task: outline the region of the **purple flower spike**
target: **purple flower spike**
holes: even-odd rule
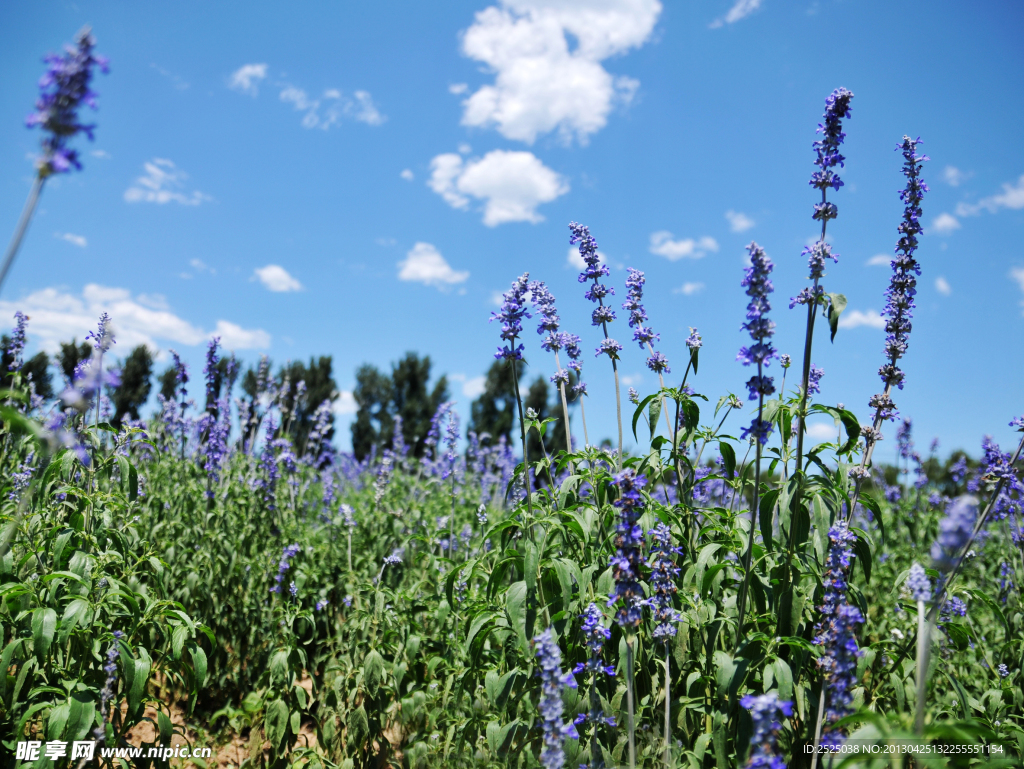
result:
[[[749,398],[754,400],[774,392],[773,378],[761,375],[761,366],[767,367],[776,354],[771,342],[775,325],[766,315],[771,309],[769,298],[774,288],[769,277],[774,265],[762,249],[753,241],[747,248],[752,265],[747,268],[741,284],[751,298],[747,308],[747,321],[740,327],[748,331],[754,343],[749,347],[743,346],[736,357],[746,366],[757,365],[759,373],[747,382]],[[754,435],[762,444],[766,442],[772,428],[770,421],[760,419],[760,413],[752,421],[751,426],[743,431],[742,438]]]
[[[618,488],[620,497],[612,504],[621,511],[614,543],[616,551],[610,562],[615,580],[615,589],[608,602],[609,607],[621,602],[614,621],[627,632],[635,632],[642,620],[643,591],[639,583],[640,569],[643,564],[643,534],[639,522],[643,510],[644,502],[640,492],[647,482],[644,476],[638,475],[630,468],[614,476],[613,485]]]
[[[19,371],[23,364],[23,352],[26,341],[26,335],[25,330],[28,317],[20,311],[16,311],[15,316],[16,323],[12,332],[10,344],[6,351],[8,355],[12,360],[9,366],[11,372]]]
[[[98,67],[103,73],[108,73],[108,59],[94,54],[95,41],[87,27],[78,35],[75,46],[67,46],[63,55],[50,54],[43,59],[49,68],[39,82],[40,96],[36,103],[36,110],[26,118],[26,125],[30,127],[41,126],[46,135],[42,141],[43,154],[37,160],[38,173],[41,179],[56,173],[68,172],[72,168],[81,169],[77,151],[67,147],[68,140],[83,131],[92,141],[95,125],[79,123],[78,110],[83,103],[96,110],[96,95],[89,87],[94,68]]]
[[[776,746],[778,734],[781,729],[780,718],[792,716],[792,702],[779,700],[775,691],[756,696],[748,694],[742,697],[740,701],[741,706],[750,711],[753,724],[753,732],[750,742],[752,751],[746,765],[747,769],[786,769],[786,762],[777,752]]]
[[[553,637],[552,632],[550,627],[533,639],[538,668],[538,674],[541,679],[541,694],[538,708],[540,712],[543,732],[543,749],[539,760],[545,769],[560,769],[564,766],[565,758],[562,743],[566,737],[579,739],[574,723],[565,723],[562,719],[563,710],[562,691],[567,687],[577,689],[577,684],[571,673],[563,673],[561,669],[561,655],[559,647]]]
[[[494,357],[500,360],[522,360],[523,345],[515,346],[515,340],[522,332],[522,319],[532,317],[526,305],[526,294],[528,290],[529,273],[525,273],[514,281],[510,290],[503,294],[503,303],[499,313],[493,313],[489,321],[500,320],[502,328],[501,338],[510,344],[499,347]]]

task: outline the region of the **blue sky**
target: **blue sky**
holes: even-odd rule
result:
[[[1024,412],[1024,150],[1019,139],[1024,109],[1024,8],[1015,3],[863,2],[749,0],[662,4],[655,0],[481,0],[444,3],[39,3],[3,5],[0,56],[0,232],[12,233],[30,184],[39,134],[24,127],[43,68],[40,59],[90,23],[112,72],[99,78],[96,142],[83,145],[86,170],[48,182],[36,217],[0,300],[0,317],[27,310],[32,344],[48,348],[89,328],[104,308],[114,317],[122,355],[139,342],[180,351],[200,371],[205,338],[216,332],[247,362],[266,352],[276,362],[331,353],[340,389],[350,392],[356,367],[366,361],[385,368],[409,349],[432,356],[437,373],[446,372],[464,417],[497,344],[493,299],[524,271],[548,283],[558,300],[565,329],[580,334],[589,351],[600,341],[568,256],[568,221],[586,222],[599,241],[621,304],[626,265],[646,271],[646,307],[675,373],[682,373],[688,327],[699,327],[705,342],[695,388],[711,397],[742,390],[749,373],[736,360],[746,299],[740,287],[745,245],[755,239],[775,261],[777,347],[799,359],[804,322],[787,301],[807,284],[802,247],[814,237],[811,142],[828,93],[841,85],[855,92],[847,133],[845,187],[830,198],[840,207],[828,239],[841,257],[823,284],[848,296],[847,322],[831,346],[820,324],[813,361],[825,370],[821,400],[844,403],[868,420],[867,398],[878,390],[884,332],[878,326],[901,209],[898,143],[904,134],[921,137],[928,156],[918,304],[898,407],[914,420],[919,449],[937,435],[944,450],[977,448],[983,433],[1010,444],[1009,419]],[[587,356],[590,435],[615,434],[610,366]],[[643,393],[658,386],[636,345],[627,344],[621,373]],[[555,369],[532,330],[527,339],[531,378]],[[630,337],[622,311],[610,332],[625,344]],[[349,413],[340,413],[342,444],[347,445]],[[879,449],[884,460],[895,450],[891,436]]]

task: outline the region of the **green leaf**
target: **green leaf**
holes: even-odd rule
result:
[[[831,331],[831,341],[833,342],[836,335],[841,314],[847,305],[847,299],[844,294],[836,293],[828,293],[829,300],[828,307],[828,320]]]
[[[89,609],[89,602],[78,597],[69,603],[61,620],[58,636],[58,645],[63,646],[67,639],[73,631],[80,620],[84,620],[88,613]]]
[[[526,604],[527,588],[524,580],[513,583],[506,594],[506,609],[510,625],[518,635],[521,647],[524,652],[528,650],[528,643],[526,635]]]
[[[638,441],[637,433],[636,431],[639,418],[643,415],[644,409],[648,406],[651,401],[657,397],[657,394],[652,394],[645,397],[636,407],[632,421],[632,430],[634,439]]]
[[[173,725],[167,713],[162,710],[158,710],[158,724],[161,740],[165,744],[169,744],[173,735]]]
[[[134,667],[133,678],[128,693],[128,702],[130,711],[136,712],[141,706],[152,663],[147,650],[143,647],[138,648],[139,657],[134,660],[133,669]]]
[[[193,663],[195,692],[198,692],[202,687],[206,678],[208,661],[205,653],[203,649],[197,645],[193,645],[191,649],[191,654]]]
[[[733,446],[729,443],[723,440],[719,440],[719,449],[723,459],[725,475],[728,479],[734,477],[736,466],[736,456]]]
[[[287,650],[278,650],[271,658],[269,669],[271,686],[278,688],[286,688],[289,677],[289,671],[288,658],[289,654]]]
[[[301,727],[301,712],[297,710],[291,712],[289,722],[291,728],[291,732],[295,735],[299,734]]]
[[[289,711],[287,705],[281,698],[277,698],[268,706],[264,721],[264,728],[266,737],[275,752],[279,752],[282,743],[287,734]],[[365,720],[365,710],[363,716]]]
[[[369,734],[368,720],[365,708],[362,704],[356,710],[352,711],[347,720],[347,728],[348,746],[350,751],[359,751]]]
[[[661,414],[662,406],[661,398],[655,398],[651,400],[648,409],[648,416],[651,439],[652,441],[657,430],[657,424]]]
[[[365,690],[370,697],[376,699],[378,690],[384,677],[384,661],[380,654],[373,648],[364,658],[363,667],[363,685]]]
[[[485,610],[475,616],[470,625],[466,641],[467,648],[471,645],[473,640],[484,626],[499,616],[497,612]]]
[[[32,618],[32,632],[34,648],[34,652],[41,662],[45,660],[47,656],[54,637],[57,623],[57,616],[55,611],[48,607],[34,610]]]
[[[172,655],[175,660],[180,659],[186,641],[189,637],[189,633],[188,628],[183,625],[177,625],[172,632]]]
[[[775,678],[778,683],[779,697],[782,700],[792,700],[793,686],[793,677],[792,672],[787,662],[777,658],[772,664]]]

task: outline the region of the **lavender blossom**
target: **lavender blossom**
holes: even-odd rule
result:
[[[1010,673],[1009,669],[1005,663],[998,665],[997,671],[999,676],[1004,679],[1009,677]]]
[[[516,339],[522,332],[522,319],[532,317],[526,305],[526,295],[529,284],[528,280],[529,274],[525,273],[514,281],[510,290],[503,294],[503,303],[499,313],[492,313],[490,321],[499,320],[502,328],[501,339],[509,343],[499,347],[494,357],[500,360],[522,360],[523,345],[515,346]]]
[[[620,497],[612,504],[621,511],[614,541],[616,552],[610,561],[615,581],[615,589],[608,602],[609,607],[621,602],[614,619],[626,633],[635,633],[641,622],[643,593],[639,582],[640,568],[643,564],[643,535],[639,522],[644,504],[640,491],[647,483],[646,478],[631,469],[627,469],[614,476],[613,485],[618,488]]]
[[[20,499],[23,492],[28,486],[31,480],[34,470],[33,464],[35,457],[35,452],[29,452],[24,462],[20,463],[18,470],[11,474],[12,488],[8,495],[8,499],[17,503]]]
[[[532,640],[538,662],[538,674],[541,679],[541,695],[538,707],[541,717],[541,725],[543,732],[543,748],[540,758],[541,765],[546,769],[560,769],[564,766],[565,758],[562,743],[567,736],[578,740],[578,734],[573,724],[563,722],[562,717],[563,711],[562,692],[565,687],[576,688],[577,684],[571,673],[563,673],[561,669],[561,654],[558,645],[553,639],[552,630],[548,628]]]
[[[259,464],[260,473],[256,477],[252,484],[253,489],[262,490],[262,497],[267,509],[272,511],[276,509],[276,485],[278,477],[278,471],[277,462],[274,450],[274,435],[277,429],[273,415],[268,415],[266,422],[264,443]]]
[[[702,339],[700,334],[695,327],[690,327],[690,334],[686,340],[686,347],[692,352],[699,350],[702,346]]]
[[[36,111],[27,117],[26,124],[29,128],[39,125],[47,134],[42,141],[43,155],[37,159],[38,175],[44,179],[51,174],[68,172],[72,168],[81,169],[77,151],[66,147],[69,140],[81,131],[92,141],[94,126],[79,122],[78,111],[82,103],[96,109],[96,94],[89,89],[94,67],[98,67],[104,74],[109,71],[107,58],[94,54],[95,40],[87,27],[78,35],[75,46],[66,46],[64,55],[50,54],[42,59],[49,67],[39,82],[40,96],[36,103]]]
[[[627,301],[621,306],[630,312],[629,326],[634,328],[633,341],[637,342],[641,349],[650,348],[651,354],[647,361],[648,368],[657,374],[670,373],[667,359],[659,352],[653,350],[653,341],[660,341],[660,335],[644,325],[647,315],[642,303],[643,287],[645,283],[645,277],[643,272],[629,267],[626,283],[628,288]]]
[[[297,542],[285,548],[279,561],[277,574],[275,576],[275,585],[271,587],[270,592],[280,594],[284,576],[290,568],[290,561],[298,555],[301,549]],[[290,584],[294,585],[294,581]]]
[[[23,365],[23,352],[26,341],[26,323],[29,318],[20,311],[16,311],[15,316],[15,326],[12,331],[11,340],[6,352],[11,359],[8,369],[12,372],[20,371]]]
[[[458,459],[457,445],[459,436],[459,416],[454,410],[450,410],[448,414],[448,422],[446,430],[446,444],[448,449],[445,455],[445,464],[442,476],[443,480],[454,476]]]
[[[604,666],[602,656],[604,643],[611,637],[611,631],[603,625],[604,618],[598,607],[594,603],[590,603],[584,613],[580,616],[583,621],[581,631],[585,641],[589,654],[587,661],[577,664],[573,671],[574,675],[586,671],[593,673],[603,672],[607,675],[615,676],[615,666]]]
[[[786,769],[786,762],[777,752],[777,737],[781,729],[780,718],[792,716],[792,702],[779,700],[775,691],[756,696],[748,694],[741,698],[740,705],[750,711],[753,724],[753,733],[749,742],[753,748],[746,765],[747,769]]]
[[[1024,486],[1010,461],[1012,456],[1008,453],[1003,453],[998,445],[989,436],[985,436],[982,441],[983,457],[976,477],[971,479],[967,485],[969,491],[979,493],[992,490],[1001,482],[1000,494],[993,500],[989,516],[997,520],[1003,520],[1010,516],[1017,517],[1023,512],[1022,505],[1024,498]]]
[[[830,544],[823,583],[825,590],[823,603],[820,609],[821,619],[816,628],[814,643],[822,648],[822,656],[817,660],[827,687],[826,710],[824,720],[825,730],[821,745],[840,746],[844,739],[840,733],[832,731],[830,725],[852,712],[852,689],[856,682],[856,660],[862,654],[856,640],[856,626],[864,621],[860,611],[848,603],[846,574],[848,573],[852,556],[852,544],[856,538],[845,521],[840,520],[829,531]]]
[[[820,381],[824,375],[824,371],[812,363],[809,372],[807,394],[820,394]]]
[[[590,301],[599,304],[592,314],[592,325],[602,327],[606,338],[596,350],[595,355],[607,354],[614,362],[622,346],[608,337],[607,324],[615,319],[615,312],[603,304],[604,297],[615,294],[614,289],[599,283],[600,278],[610,275],[608,267],[601,263],[597,250],[598,246],[597,241],[591,235],[588,227],[572,222],[568,225],[571,233],[569,245],[578,245],[580,255],[585,263],[585,267],[578,277],[578,282],[583,283],[594,281],[584,296]]]
[[[107,661],[103,668],[107,675],[101,694],[101,720],[106,723],[108,704],[115,697],[117,678],[117,660],[120,655],[120,648],[118,643],[124,636],[123,631],[117,630],[113,632],[113,641],[107,650],[106,655]],[[94,730],[94,735],[97,740],[105,739],[105,727],[101,725]]]
[[[762,367],[767,367],[776,353],[771,343],[775,324],[766,316],[771,308],[769,297],[774,289],[769,276],[773,269],[771,261],[756,243],[752,242],[747,248],[751,261],[751,266],[747,268],[741,285],[747,288],[746,294],[751,297],[747,310],[747,322],[740,327],[748,331],[754,344],[740,349],[737,358],[745,366],[754,365],[758,366],[758,373],[747,382],[749,400],[759,400],[775,392],[773,378],[762,375]],[[744,428],[742,436],[754,435],[762,444],[766,443],[772,428],[771,422],[762,419],[760,409],[749,428]]]
[[[912,598],[915,602],[926,602],[930,600],[932,593],[932,587],[924,568],[916,562],[911,566],[906,583]]]
[[[656,624],[652,637],[666,645],[677,633],[676,624],[681,617],[672,605],[674,596],[678,590],[675,583],[680,571],[671,557],[681,550],[672,544],[671,530],[664,523],[660,523],[650,532],[652,544],[649,562],[651,570],[651,587],[652,595],[648,603],[652,610]]]
[[[813,147],[816,153],[815,165],[820,169],[813,173],[809,183],[813,187],[823,191],[830,187],[837,191],[843,184],[840,178],[833,170],[837,165],[843,168],[845,158],[838,152],[846,134],[842,131],[842,119],[850,117],[850,103],[854,94],[845,88],[838,88],[827,98],[823,124],[819,124],[817,132],[821,134],[823,138],[814,142]],[[815,219],[824,218],[824,209],[819,217],[817,207]],[[834,214],[827,218],[835,218]]]
[[[635,405],[639,405],[639,395],[636,389],[632,387],[629,387],[627,393],[628,399],[631,403]]]
[[[938,536],[932,547],[931,554],[935,567],[943,572],[950,572],[955,568],[961,556],[961,552],[970,539],[977,516],[978,508],[978,498],[971,495],[962,495],[953,500],[948,507],[945,516],[940,522]]]

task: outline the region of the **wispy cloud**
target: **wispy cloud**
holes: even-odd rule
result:
[[[743,213],[730,210],[725,213],[725,217],[729,222],[731,231],[736,233],[743,232],[755,226],[755,222]]]
[[[85,236],[73,234],[74,233],[61,233],[57,232],[53,234],[57,238],[72,244],[78,247],[83,248],[87,247],[87,240]]]
[[[401,171],[400,176],[403,179],[407,181],[414,181],[414,173],[408,168]]]
[[[464,93],[468,90],[468,85],[465,83],[456,83],[449,85],[448,90],[450,94],[456,95],[460,95]]]
[[[943,178],[945,182],[951,186],[956,187],[971,177],[974,173],[966,173],[955,167],[948,164],[943,171]]]
[[[1024,208],[1024,174],[1014,183],[1003,183],[1002,192],[982,199],[973,204],[962,202],[956,208],[956,214],[960,217],[978,215],[983,209],[993,214],[1002,209],[1019,210]]]
[[[339,397],[332,403],[332,412],[337,415],[349,415],[357,413],[358,409],[358,405],[354,398],[354,393],[351,391],[339,391]]]
[[[451,206],[458,209],[468,209],[472,197],[484,202],[483,224],[491,227],[510,222],[538,223],[545,218],[536,211],[539,205],[552,201],[570,190],[566,179],[545,165],[532,153],[524,151],[493,150],[480,159],[464,160],[459,154],[447,153],[436,156],[431,162],[432,175],[426,184]]]
[[[398,275],[399,279],[405,281],[418,282],[443,289],[467,280],[470,273],[466,271],[455,271],[432,244],[418,241],[411,250],[407,253],[406,258],[398,263],[399,271]]]
[[[631,102],[640,82],[627,76],[614,76],[601,65],[604,60],[642,46],[650,39],[662,8],[660,0],[575,0],[571,3],[504,0],[475,14],[474,22],[462,35],[462,53],[484,64],[494,75],[494,82],[483,86],[464,99],[463,125],[474,127],[493,127],[506,138],[531,144],[540,136],[556,131],[563,141],[587,142],[589,136],[603,128],[614,106]],[[461,93],[465,90],[460,83],[453,93]]]
[[[1009,273],[1009,277],[1017,282],[1023,295],[1024,293],[1024,267],[1012,267]],[[1024,308],[1024,298],[1021,299],[1021,307]]]
[[[179,76],[155,64],[151,64],[150,66],[157,71],[160,75],[169,80],[173,87],[177,90],[186,90],[190,87],[189,83],[185,81]]]
[[[382,124],[386,119],[374,103],[369,92],[361,90],[356,90],[350,98],[337,89],[326,89],[320,98],[310,97],[305,90],[292,85],[287,85],[281,90],[279,97],[281,101],[292,104],[295,110],[304,113],[301,123],[304,128],[327,130],[334,126],[340,125],[343,119],[347,118],[375,126]]]
[[[680,287],[673,289],[673,293],[682,294],[688,296],[701,292],[705,288],[705,284],[698,282],[686,282]]]
[[[0,300],[0,316],[8,316],[18,309],[30,316],[29,333],[38,339],[44,349],[52,351],[57,349],[60,342],[76,337],[81,339],[88,330],[94,327],[98,316],[104,311],[110,314],[119,349],[125,352],[142,343],[157,351],[161,342],[192,346],[200,344],[212,335],[221,336],[223,345],[230,349],[267,348],[272,338],[262,329],[248,329],[226,320],[218,320],[213,331],[207,331],[172,312],[163,297],[145,294],[135,296],[127,289],[88,283],[79,294],[55,287],[41,289],[15,301]]]
[[[952,288],[944,276],[938,276],[936,279],[934,284],[937,291],[944,296],[949,296],[952,292]]]
[[[230,75],[228,79],[228,87],[232,89],[255,97],[258,93],[259,84],[266,78],[268,66],[266,63],[253,63],[244,65]]]
[[[155,158],[143,166],[146,173],[135,180],[134,184],[125,191],[124,198],[128,203],[147,202],[162,204],[176,202],[182,205],[194,206],[213,199],[197,190],[187,193],[181,191],[189,175],[176,167],[169,159]]]
[[[716,19],[708,26],[713,29],[722,27],[726,24],[732,24],[745,18],[760,8],[761,0],[738,0],[724,16]]]
[[[255,269],[252,279],[258,280],[268,289],[273,292],[291,292],[303,290],[302,284],[282,267],[275,264],[269,264],[264,267]]]
[[[484,376],[469,377],[462,373],[456,373],[448,376],[449,380],[461,383],[461,389],[463,396],[470,398],[476,398],[485,391],[486,377]]]
[[[928,229],[934,230],[938,235],[948,235],[961,228],[961,224],[956,217],[946,212],[941,213],[933,219]]]
[[[698,239],[689,238],[675,239],[672,233],[666,230],[651,233],[649,251],[654,254],[662,256],[673,262],[683,258],[689,258],[696,259],[704,257],[708,252],[717,252],[720,246],[713,237],[705,236]]]
[[[871,257],[866,263],[869,266],[874,266],[889,265],[894,257],[886,254],[878,254]]]
[[[848,310],[840,316],[839,326],[843,328],[853,328],[864,326],[881,329],[885,327],[885,319],[876,311],[870,309],[866,311],[854,310]]]

